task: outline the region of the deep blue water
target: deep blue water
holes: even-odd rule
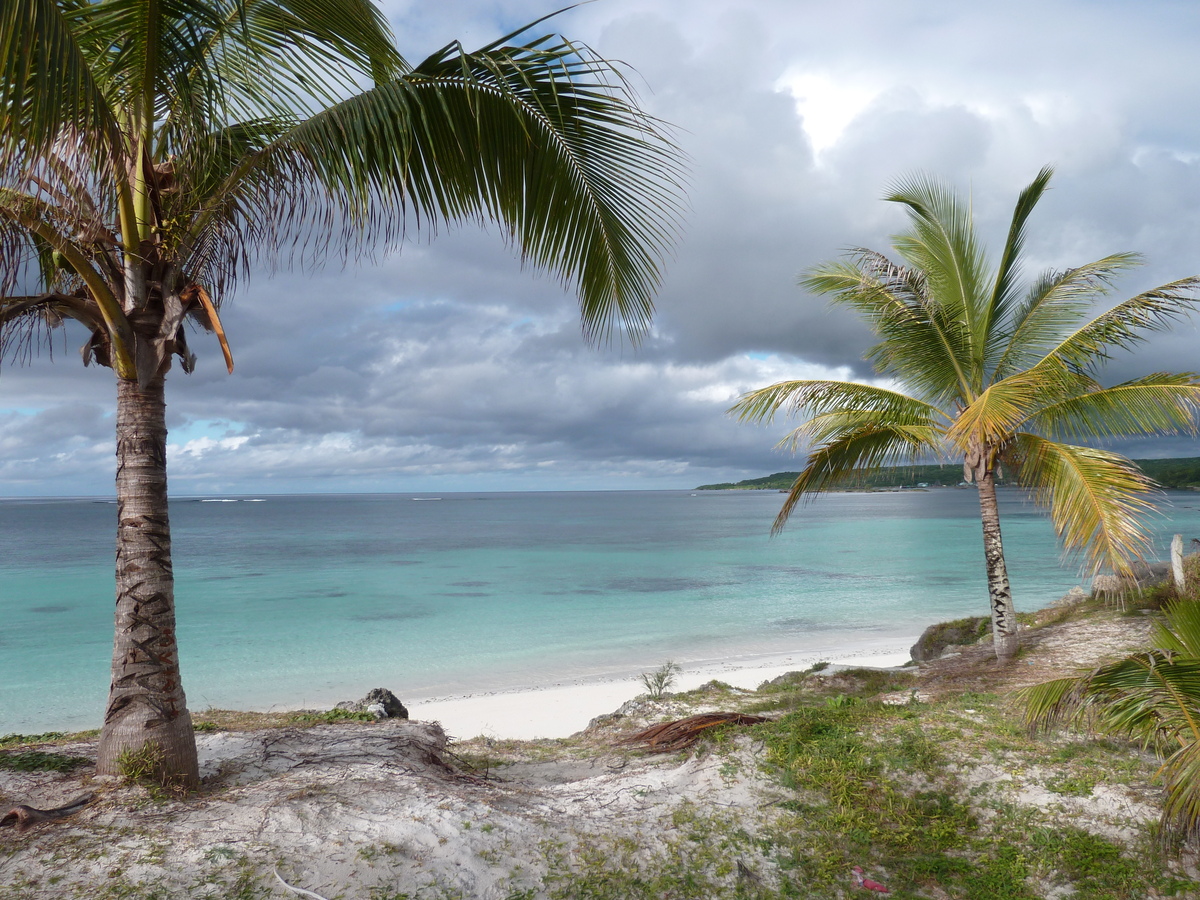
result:
[[[683,662],[779,651],[817,653],[868,638],[893,637],[900,647],[931,622],[987,611],[977,500],[974,490],[944,490],[829,495],[798,511],[783,535],[768,537],[781,497],[774,492],[604,492],[416,495],[264,496],[260,502],[171,501],[180,649],[189,704],[194,709],[333,703],[382,684],[403,697],[428,696],[654,667],[669,657]],[[111,651],[115,504],[91,500],[11,500],[0,503],[0,733],[98,725],[103,708]],[[1049,522],[1016,491],[1002,495],[1004,537],[1018,609],[1041,608],[1080,580],[1074,567],[1062,563]],[[1173,531],[1200,536],[1200,494],[1172,494],[1155,526],[1162,555]]]

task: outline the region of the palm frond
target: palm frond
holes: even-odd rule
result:
[[[1068,554],[1079,554],[1085,569],[1094,572],[1108,565],[1123,574],[1135,560],[1143,558],[1149,549],[1149,535],[1143,519],[1154,511],[1149,496],[1154,484],[1134,465],[1119,455],[1091,448],[1058,443],[1028,432],[1014,434],[1005,452],[1007,457],[1016,464],[1018,481],[1032,490],[1036,501],[1049,509],[1051,521]]]
[[[820,265],[806,271],[798,283],[812,292],[829,295],[833,304],[849,306],[867,321],[880,340],[866,354],[880,372],[903,381],[915,392],[930,402],[947,405],[957,398],[971,393],[970,379],[956,356],[959,342],[955,336],[960,327],[946,319],[944,307],[929,300],[926,280],[922,272],[895,263],[883,255],[863,247],[848,251],[847,258]]]
[[[1135,437],[1157,434],[1196,433],[1196,416],[1200,409],[1200,381],[1194,373],[1154,373],[1106,388],[1100,387],[1055,401],[1050,395],[1039,398],[1043,403],[1027,420],[1029,426],[1054,439],[1077,441]]]
[[[1200,837],[1200,741],[1193,740],[1186,743],[1165,761],[1161,770],[1165,791],[1161,823],[1168,828],[1180,832],[1184,838],[1193,841]]]
[[[1181,600],[1169,604],[1164,611],[1162,618],[1152,624],[1152,646],[1165,651],[1176,654],[1180,657],[1200,660],[1200,603]]]
[[[1029,290],[1021,304],[1012,310],[1008,327],[1000,336],[1004,342],[1004,349],[994,368],[993,378],[1004,378],[1016,371],[1035,365],[1084,322],[1098,300],[1111,291],[1116,275],[1142,264],[1140,255],[1133,253],[1119,253],[1066,271],[1044,273]]]
[[[899,182],[884,199],[905,205],[909,214],[910,230],[892,237],[892,243],[911,267],[923,272],[929,284],[928,301],[936,304],[935,314],[942,324],[940,331],[950,345],[952,354],[968,372],[968,382],[972,391],[981,389],[983,360],[990,317],[987,263],[975,230],[970,206],[944,183],[923,175],[916,175]]]
[[[1054,368],[1048,366],[1038,370],[1025,370],[988,385],[984,391],[960,410],[948,432],[948,436],[965,451],[973,441],[984,441],[990,446],[1002,446],[1016,429],[1029,419],[1032,411],[1040,409],[1052,399],[1078,393],[1081,377],[1061,366]]]
[[[1082,727],[1132,737],[1160,749],[1200,738],[1200,659],[1181,657],[1168,651],[1154,649],[1136,653],[1077,677],[1060,679],[1020,689],[1014,695],[1024,704],[1026,725],[1041,728],[1060,726]]]
[[[745,394],[727,411],[743,422],[770,422],[781,409],[790,416],[805,413],[817,415],[833,411],[855,411],[870,410],[902,418],[918,416],[934,419],[942,415],[938,408],[896,391],[860,383],[823,380],[801,380],[780,382]]]
[[[836,487],[857,476],[867,475],[885,466],[917,462],[923,457],[940,451],[941,431],[929,423],[906,425],[892,425],[873,423],[846,431],[810,452],[805,466],[793,484],[783,505],[772,526],[772,534],[783,528],[797,505],[802,499]]]
[[[1138,652],[1073,678],[1060,679],[1021,689],[1014,695],[1023,703],[1026,724],[1036,729],[1064,725],[1131,737],[1155,748],[1166,758],[1160,771],[1165,789],[1163,824],[1194,838],[1200,835],[1200,604],[1188,599],[1171,603],[1153,628],[1153,650]]]
[[[499,221],[525,260],[578,289],[585,331],[593,339],[611,334],[619,321],[636,337],[647,326],[660,273],[660,260],[677,224],[680,171],[677,153],[660,123],[639,112],[631,96],[615,83],[610,65],[579,46],[545,37],[521,47],[507,47],[484,54],[464,54],[453,44],[402,77],[336,105],[297,125],[233,172],[219,208],[200,228],[241,234],[265,254],[302,240],[309,257],[329,250],[312,229],[327,232],[345,248],[395,245],[410,227],[420,229],[460,220]],[[213,237],[213,247],[230,243]]]
[[[1094,368],[1108,359],[1112,350],[1133,348],[1146,340],[1151,332],[1168,330],[1174,323],[1194,311],[1200,303],[1200,276],[1193,276],[1159,286],[1120,303],[1095,318],[1067,336],[1050,351],[1068,363],[1083,368]]]
[[[101,168],[121,151],[120,127],[95,76],[62,11],[63,4],[48,0],[8,0],[0,6],[0,174],[7,181],[13,172],[22,172],[60,143],[78,146]]]
[[[1019,281],[1022,251],[1024,247],[1027,222],[1035,207],[1047,189],[1049,181],[1053,174],[1053,167],[1047,166],[1042,168],[1034,179],[1019,195],[1010,226],[993,282],[991,294],[987,306],[985,333],[990,350],[989,357],[997,350],[1007,345],[1000,326],[1007,322],[1009,314],[1019,295]],[[1001,338],[1001,346],[997,348],[997,337]]]

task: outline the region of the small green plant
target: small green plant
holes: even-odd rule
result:
[[[668,660],[652,673],[643,673],[640,677],[643,684],[652,700],[660,700],[668,690],[675,684],[677,677],[682,671],[680,666],[672,660]]]
[[[1046,781],[1046,788],[1052,792],[1064,795],[1084,797],[1091,796],[1097,783],[1096,777],[1084,774],[1072,775],[1065,774],[1060,776],[1052,777]]]
[[[127,783],[142,785],[154,799],[161,800],[171,796],[180,796],[186,793],[186,787],[176,778],[170,775],[167,768],[163,748],[153,741],[146,741],[139,749],[127,748],[119,753],[116,761],[118,770]]]

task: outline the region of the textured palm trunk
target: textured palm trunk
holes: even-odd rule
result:
[[[1004,660],[1010,659],[1019,647],[1018,627],[1004,555],[995,485],[995,477],[993,471],[985,471],[977,479],[980,506],[994,646],[997,659]]]
[[[98,773],[120,775],[118,757],[127,749],[140,750],[148,743],[155,746],[163,782],[192,788],[199,782],[194,732],[181,681],[177,651],[166,472],[166,427],[163,377],[158,376],[142,391],[136,382],[119,378],[116,428],[118,524],[116,567],[116,614],[111,687],[98,749]]]

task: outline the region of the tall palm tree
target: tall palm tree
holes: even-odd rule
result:
[[[579,44],[549,34],[510,45],[526,28],[472,53],[453,42],[414,66],[400,56],[385,21],[370,0],[7,0],[0,8],[0,354],[24,359],[53,328],[73,319],[88,331],[82,361],[114,369],[117,389],[117,601],[112,683],[100,741],[99,770],[112,773],[123,750],[157,745],[165,775],[187,784],[197,779],[195,743],[178,669],[167,500],[164,378],[175,356],[192,371],[187,323],[215,333],[230,372],[234,365],[219,315],[222,302],[253,267],[393,248],[407,235],[454,221],[496,221],[525,261],[554,275],[578,293],[585,335],[597,340],[622,327],[635,338],[648,325],[663,252],[672,237],[678,211],[679,156],[663,125],[641,111],[617,68]]]
[[[1105,387],[1097,372],[1113,350],[1131,348],[1196,305],[1200,277],[1187,278],[1149,290],[1095,315],[1115,276],[1138,263],[1136,254],[1120,253],[1075,268],[1047,272],[1025,287],[1019,277],[1027,221],[1053,174],[1046,167],[1020,195],[997,264],[990,264],[975,230],[970,205],[946,186],[922,176],[903,181],[886,199],[904,205],[910,228],[892,239],[899,262],[871,249],[853,249],[843,258],[817,266],[802,277],[801,285],[861,314],[879,338],[867,356],[893,387],[834,381],[787,381],[745,394],[732,409],[744,421],[769,421],[780,409],[809,417],[782,442],[794,449],[806,442],[811,451],[774,524],[781,529],[802,497],[841,485],[853,474],[933,456],[962,458],[964,477],[978,486],[995,653],[1009,659],[1018,647],[1017,623],[1004,556],[994,479],[1003,466],[1045,506],[1067,551],[1080,551],[1088,568],[1110,565],[1122,571],[1148,547],[1142,521],[1152,484],[1130,461],[1112,452],[1072,443],[1194,430],[1200,399],[1200,382],[1194,374],[1159,373]]]

